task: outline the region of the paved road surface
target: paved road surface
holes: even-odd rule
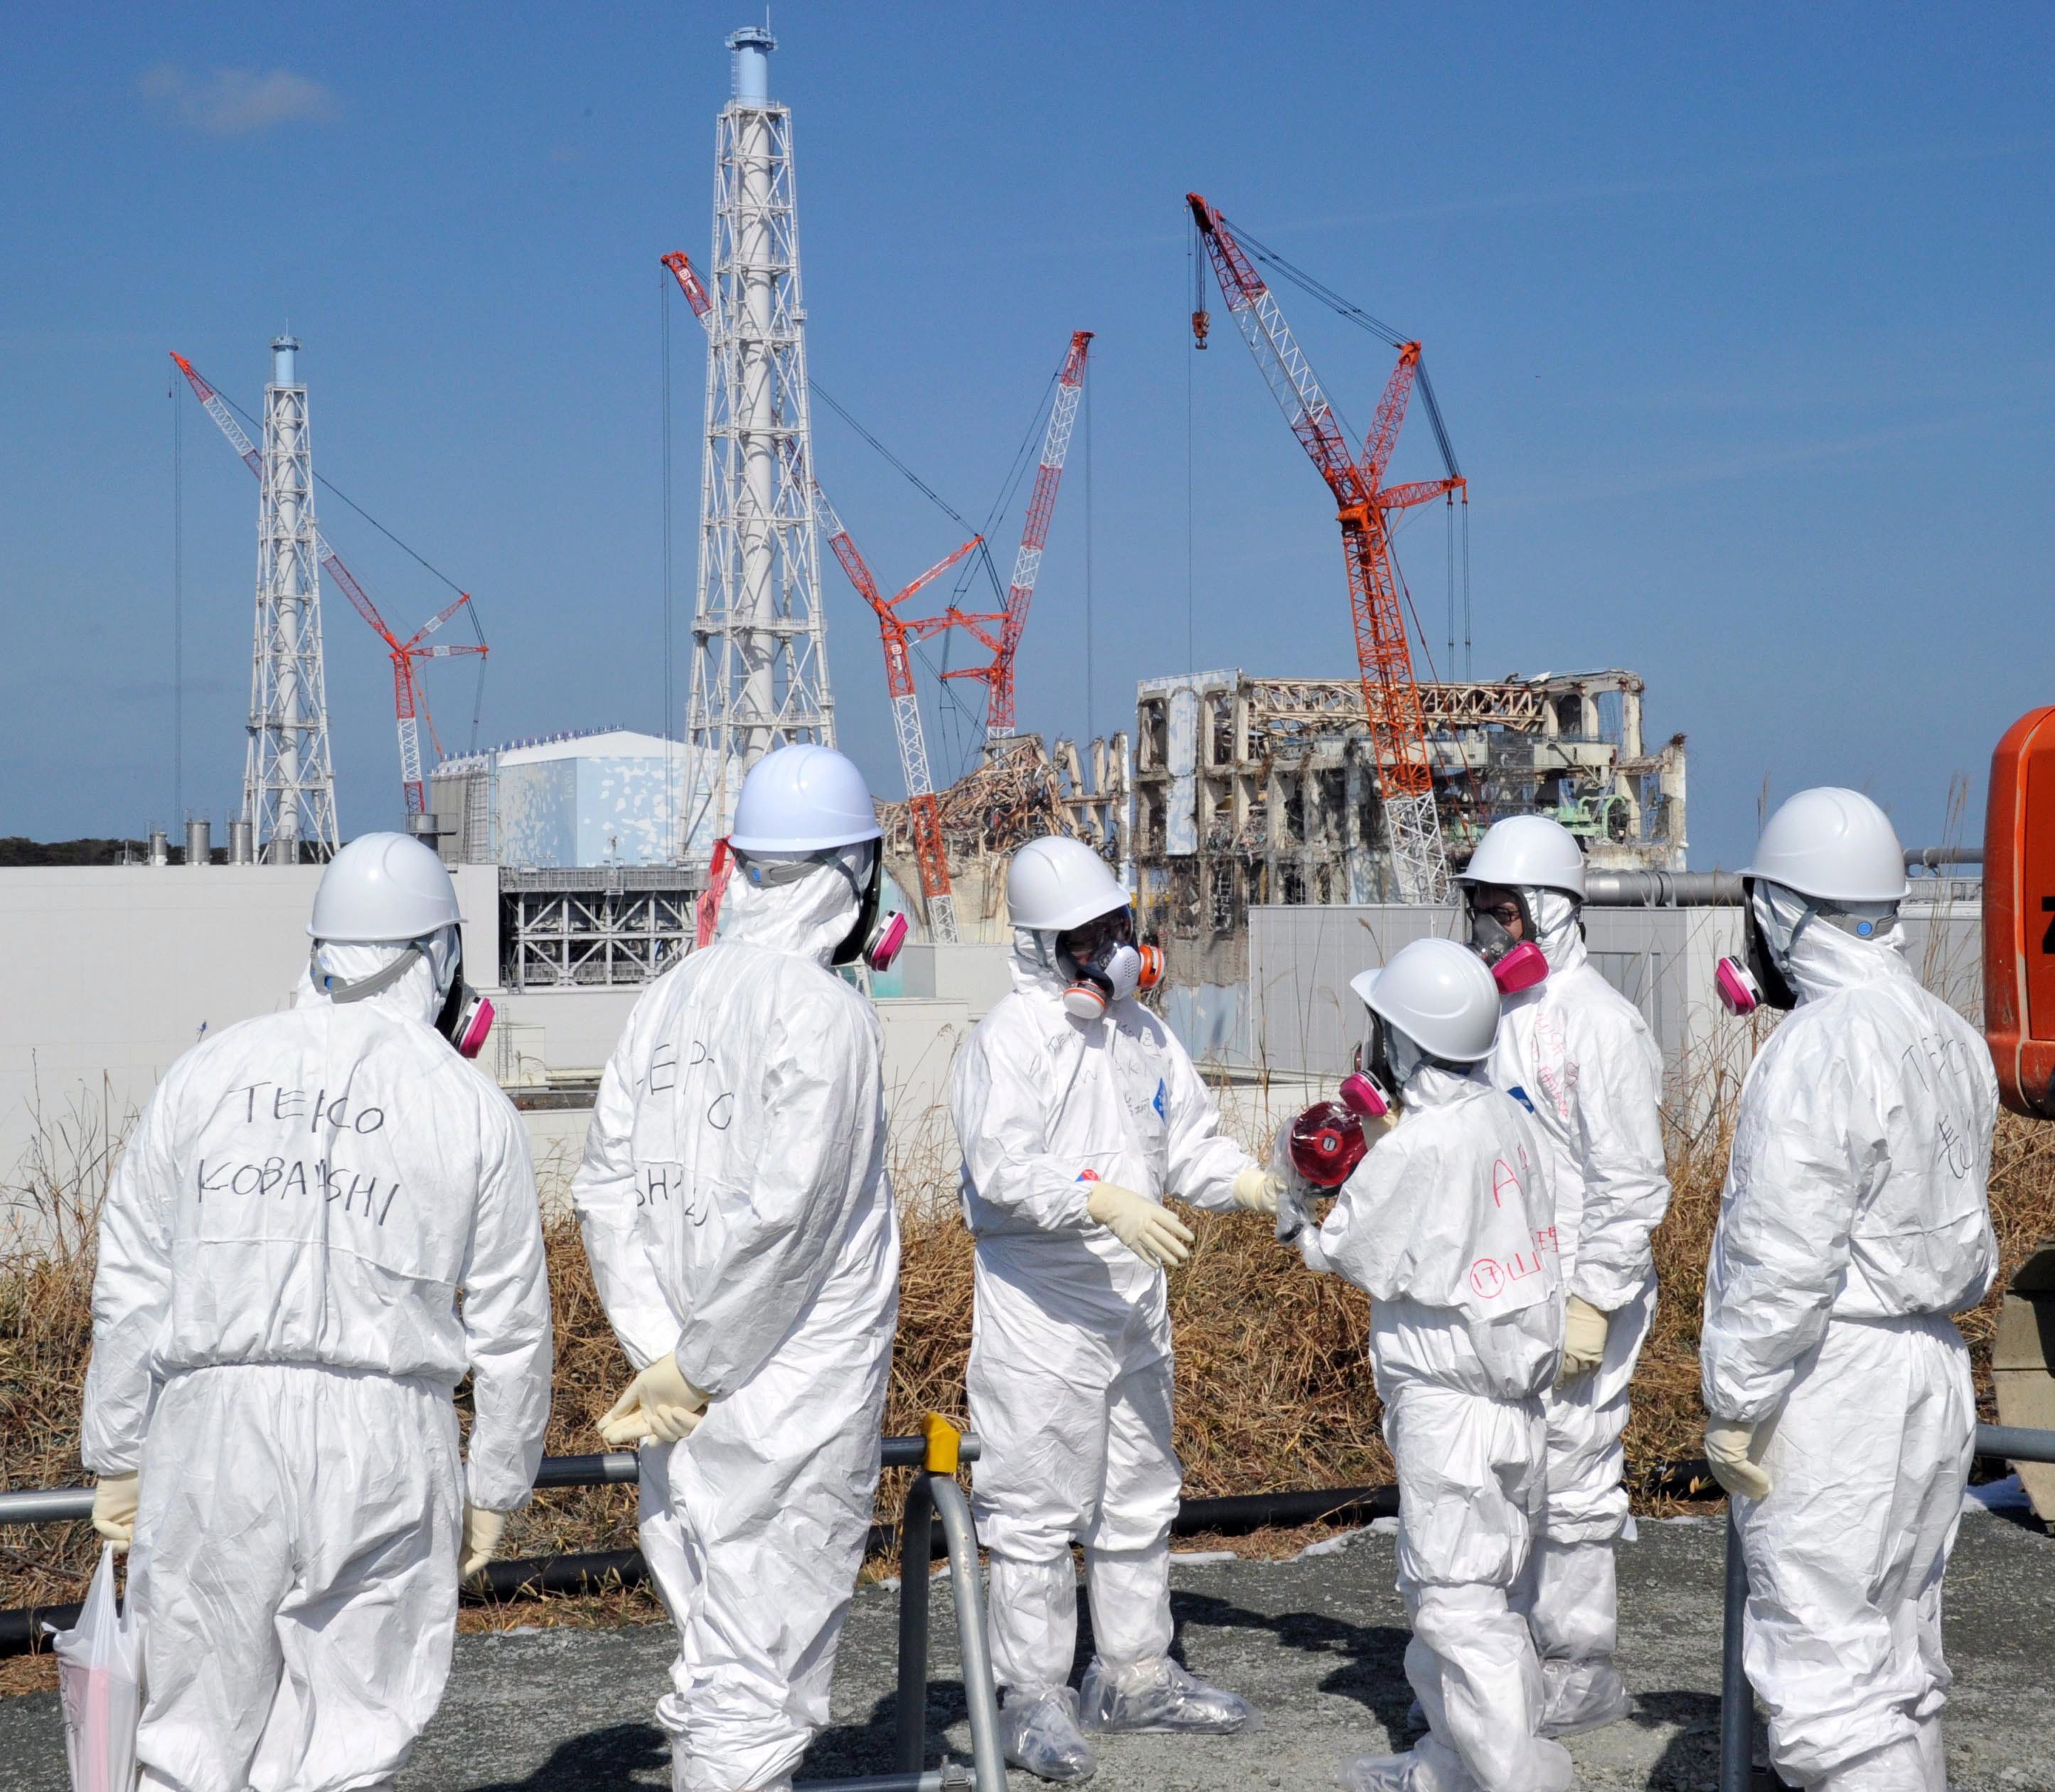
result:
[[[1178,1565],[1173,1581],[1182,1651],[1193,1671],[1248,1694],[1266,1712],[1265,1729],[1247,1739],[1130,1737],[1107,1739],[1094,1792],[1228,1792],[1228,1788],[1325,1788],[1338,1762],[1354,1752],[1403,1746],[1407,1692],[1400,1664],[1406,1634],[1388,1535],[1363,1532],[1329,1553],[1284,1564],[1205,1561]],[[669,1784],[665,1751],[649,1717],[669,1657],[668,1628],[657,1624],[604,1632],[564,1630],[463,1639],[445,1706],[400,1782],[401,1792],[569,1792]],[[2002,1517],[1966,1518],[1950,1584],[1948,1650],[1958,1677],[1948,1721],[1952,1786],[1959,1792],[2055,1787],[2055,1739],[2048,1719],[2055,1677],[2055,1541]],[[1644,1709],[1638,1719],[1572,1742],[1583,1786],[1710,1792],[1714,1785],[1722,1528],[1715,1518],[1647,1523],[1622,1555],[1623,1667]],[[896,1595],[882,1586],[858,1596],[838,1665],[832,1720],[804,1771],[815,1774],[886,1771],[889,1761]],[[66,1786],[54,1695],[0,1701],[0,1792]],[[968,1745],[945,1578],[936,1584],[931,1759],[945,1742],[963,1758]],[[1020,1792],[1039,1782],[1014,1774]]]

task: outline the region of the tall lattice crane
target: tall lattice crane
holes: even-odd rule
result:
[[[316,533],[316,548],[320,563],[352,606],[388,646],[393,669],[396,718],[405,811],[411,817],[428,813],[419,726],[420,718],[428,717],[432,737],[434,728],[416,670],[417,662],[439,658],[486,655],[489,650],[482,637],[475,643],[428,644],[428,638],[471,600],[464,592],[404,641],[388,626],[363,587],[323,537]],[[262,478],[262,460],[227,403],[185,357],[172,350],[171,357],[208,413],[254,475]]]
[[[1446,478],[1387,487],[1382,482],[1421,365],[1421,343],[1404,341],[1359,457],[1352,453],[1327,398],[1264,278],[1213,205],[1197,192],[1186,198],[1226,304],[1290,427],[1334,495],[1343,540],[1356,646],[1378,783],[1400,898],[1408,902],[1439,902],[1447,899],[1450,873],[1435,799],[1430,747],[1404,621],[1402,587],[1391,551],[1390,513],[1467,489],[1452,464]],[[1204,313],[1194,310],[1195,334]]]
[[[1016,731],[1016,663],[1043,556],[1084,383],[1089,345],[1095,333],[1082,330],[1074,333],[1059,370],[1055,393],[1013,574],[1002,613],[968,614],[953,608],[941,622],[964,629],[993,656],[988,664],[945,671],[943,677],[981,681],[988,689],[987,735],[1010,737]]]
[[[819,524],[838,563],[878,617],[898,748],[907,786],[916,854],[931,935],[938,941],[954,943],[959,936],[938,805],[933,785],[910,657],[910,642],[944,623],[909,623],[898,614],[902,603],[982,545],[982,538],[973,536],[888,600],[849,533],[816,482],[813,494]]]
[[[917,859],[930,933],[937,941],[954,944],[960,937],[944,842],[910,656],[912,643],[952,625],[947,617],[912,621],[900,614],[902,604],[983,544],[976,535],[888,599],[818,480],[811,487],[817,521],[837,561],[878,618],[900,759],[906,784]],[[673,251],[661,257],[702,326],[712,333],[712,299],[684,251]]]

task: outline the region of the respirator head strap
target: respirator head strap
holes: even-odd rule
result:
[[[324,941],[315,941],[310,948],[310,975],[314,987],[327,995],[334,1005],[345,1005],[369,999],[396,985],[415,963],[426,957],[420,941],[411,942],[390,964],[370,976],[350,983],[323,969],[319,955]]]

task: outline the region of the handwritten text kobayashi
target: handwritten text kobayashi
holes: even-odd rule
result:
[[[196,1193],[201,1201],[227,1193],[247,1198],[318,1198],[348,1213],[368,1217],[381,1227],[401,1189],[397,1179],[357,1172],[319,1158],[312,1162],[274,1155],[261,1161],[199,1161]]]

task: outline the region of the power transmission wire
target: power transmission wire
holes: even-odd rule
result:
[[[167,390],[172,405],[174,427],[173,480],[174,489],[173,677],[173,734],[174,815],[180,824],[186,819],[183,795],[183,407],[178,403],[176,381]]]
[[[1091,382],[1087,382],[1084,397],[1084,436],[1085,507],[1084,570],[1086,737],[1087,744],[1095,737],[1095,633],[1093,546],[1094,536],[1093,444]]]
[[[1194,343],[1189,330],[1185,336],[1186,408],[1185,571],[1187,676],[1196,673],[1195,635],[1194,534]],[[1196,230],[1186,232],[1187,260],[1193,262],[1192,280],[1196,284]]]
[[[673,744],[675,738],[673,651],[673,443],[672,400],[671,294],[675,284],[667,269],[660,273],[660,328],[661,369],[661,448],[662,562],[661,575],[663,677],[663,732],[665,743],[665,780],[664,811],[667,851],[675,859],[681,855],[675,835]]]
[[[451,590],[465,595],[462,587],[318,471],[314,475],[317,482],[415,561]],[[250,427],[262,434],[262,425],[226,393],[215,389],[217,394]]]

